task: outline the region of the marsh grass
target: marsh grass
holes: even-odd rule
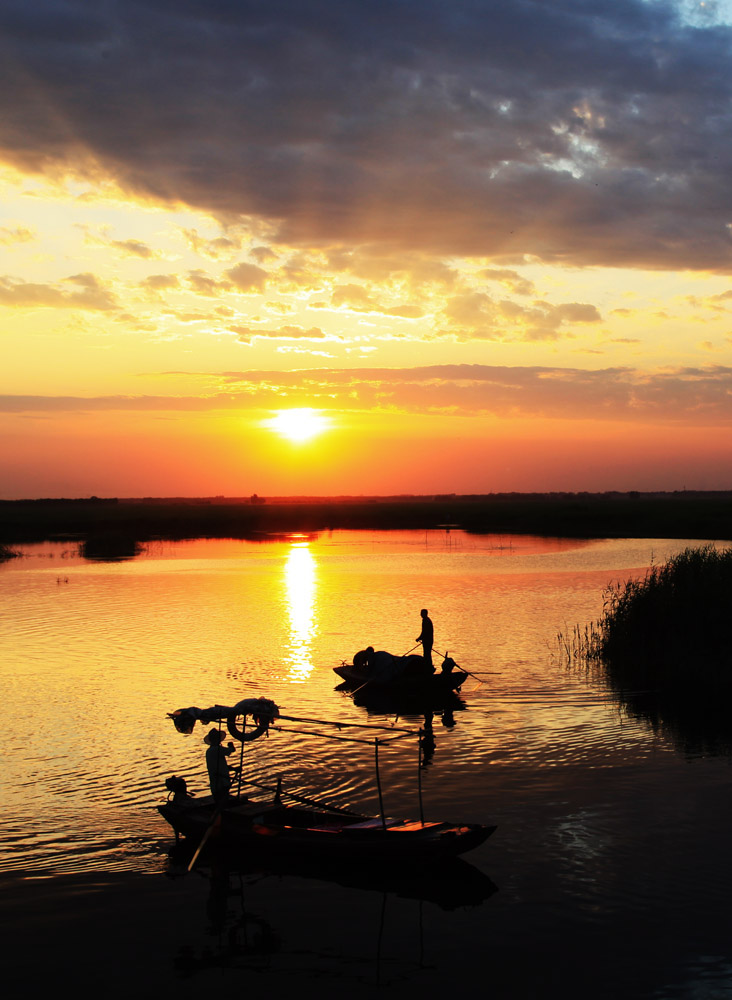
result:
[[[20,557],[21,553],[4,544],[0,544],[0,563],[11,559]]]
[[[610,681],[622,686],[672,687],[692,681],[716,688],[732,686],[732,548],[718,551],[712,544],[698,548],[688,548],[661,565],[653,565],[642,578],[609,585],[603,593],[603,616],[593,624],[557,636],[563,655],[572,662],[603,665]]]
[[[732,757],[732,730],[728,706],[732,685],[732,549],[719,551],[713,545],[686,549],[660,566],[652,566],[642,578],[608,586],[603,595],[603,615],[597,622],[558,635],[560,653],[570,665],[584,669],[593,680],[606,684],[615,699],[631,716],[644,719],[655,730],[664,730],[684,753],[694,755],[716,754]]]

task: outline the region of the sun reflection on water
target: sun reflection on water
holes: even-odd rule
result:
[[[290,630],[290,645],[285,660],[289,679],[296,681],[306,681],[313,671],[312,654],[312,643],[315,632],[316,563],[307,542],[294,542],[285,564],[285,581]]]

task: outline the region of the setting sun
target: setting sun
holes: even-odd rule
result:
[[[301,443],[310,440],[330,427],[330,420],[311,408],[295,408],[297,409],[281,410],[273,417],[265,421],[265,425],[283,437],[295,443]]]

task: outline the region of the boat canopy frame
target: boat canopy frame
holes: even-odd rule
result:
[[[410,738],[416,738],[418,745],[418,760],[417,779],[420,823],[424,825],[424,813],[422,789],[423,742],[424,732],[422,726],[417,729],[370,723],[359,723],[283,715],[275,704],[265,699],[258,700],[262,704],[255,707],[257,700],[247,699],[232,708],[220,705],[203,710],[193,708],[180,710],[168,714],[180,732],[189,735],[196,721],[217,724],[221,733],[225,724],[231,732],[230,721],[233,713],[243,715],[252,714],[257,724],[258,736],[268,734],[270,730],[338,741],[371,745],[374,749],[374,767],[382,829],[387,830],[379,763],[379,747]],[[259,784],[248,779],[247,783],[265,790],[275,791],[275,801],[279,801],[283,794],[298,801],[339,812],[347,811],[340,807],[287,792],[282,791],[280,777],[275,788]],[[340,730],[353,729],[386,732],[390,736],[375,736],[373,740],[362,736],[341,735]],[[247,740],[240,738],[241,746],[238,769],[237,799],[242,795],[244,745]],[[281,725],[282,721],[296,724],[332,727],[340,731],[335,733],[305,728],[293,728]],[[190,714],[190,729],[181,728],[178,721],[183,713]],[[268,717],[263,725],[261,716],[255,714],[258,708],[263,708]]]

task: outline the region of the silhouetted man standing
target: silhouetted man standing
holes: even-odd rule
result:
[[[427,609],[423,609],[419,612],[422,618],[422,630],[416,641],[422,643],[423,649],[423,656],[426,662],[432,667],[433,626],[431,619],[429,618]]]
[[[211,792],[217,803],[225,802],[229,795],[231,784],[230,770],[225,758],[234,752],[234,747],[231,741],[226,748],[222,745],[223,733],[213,727],[204,738],[204,742],[209,746],[206,752],[206,761]]]

